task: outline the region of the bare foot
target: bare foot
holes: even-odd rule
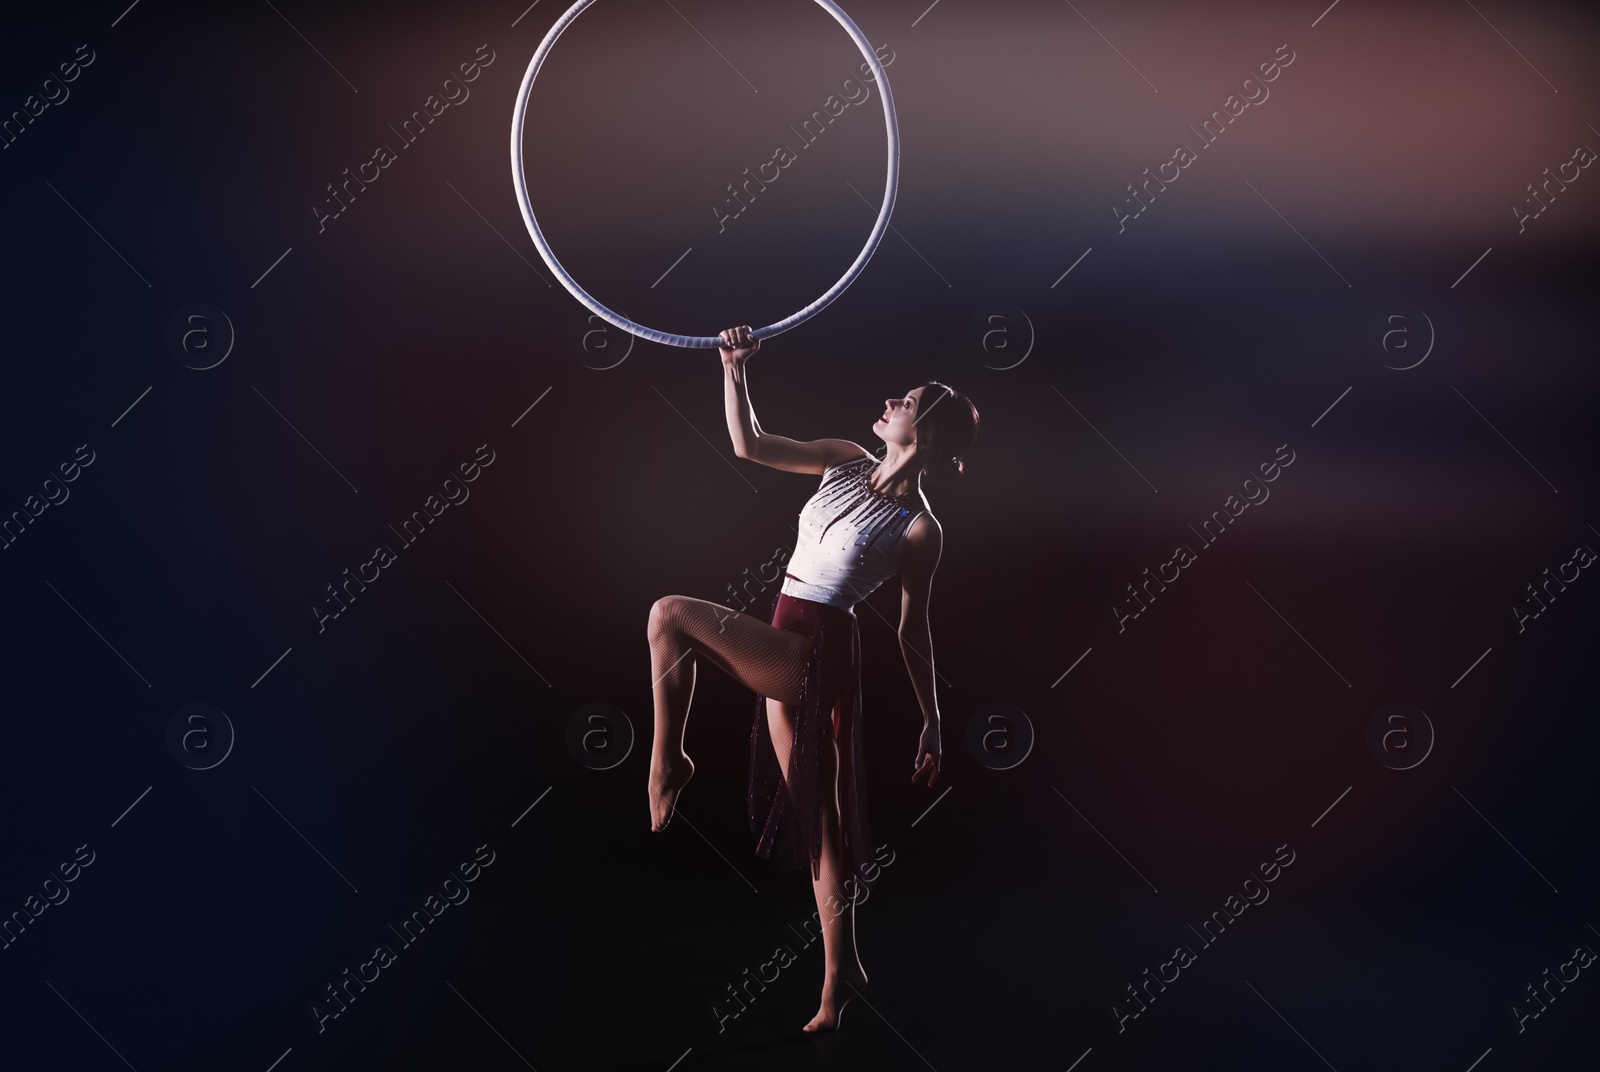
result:
[[[837,1029],[845,1006],[866,988],[868,979],[863,970],[857,964],[852,971],[825,977],[820,1008],[814,1018],[802,1029],[806,1032],[813,1033]]]
[[[653,831],[658,832],[664,830],[674,811],[678,794],[694,773],[694,765],[686,754],[680,753],[677,759],[665,760],[659,757],[653,757],[649,777],[648,789]]]

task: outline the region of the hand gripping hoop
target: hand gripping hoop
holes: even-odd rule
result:
[[[557,279],[584,305],[611,324],[649,341],[689,348],[715,348],[722,344],[719,336],[680,336],[642,326],[608,309],[581,288],[559,263],[543,234],[530,203],[522,151],[526,109],[535,78],[556,40],[572,21],[596,0],[578,0],[549,30],[531,60],[521,84],[514,112],[510,146],[514,183],[522,215],[540,255]],[[858,277],[887,229],[896,197],[899,171],[899,139],[895,110],[885,70],[871,45],[848,15],[832,0],[816,0],[848,33],[870,65],[880,91],[887,132],[887,172],[883,202],[875,224],[862,251],[837,282],[819,298],[790,317],[752,332],[752,338],[769,338],[805,322],[837,298]]]

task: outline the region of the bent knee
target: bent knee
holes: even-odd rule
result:
[[[680,595],[669,595],[657,599],[652,605],[647,622],[647,633],[651,638],[663,636],[675,630],[684,606],[688,602],[688,598]]]

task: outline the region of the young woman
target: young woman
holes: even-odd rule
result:
[[[784,471],[823,475],[821,485],[801,512],[797,538],[770,624],[713,602],[673,594],[655,602],[648,621],[654,696],[654,740],[648,787],[653,831],[664,830],[695,767],[681,747],[700,656],[756,692],[764,703],[752,725],[749,815],[759,854],[795,867],[808,857],[824,943],[825,975],[820,1008],[805,1031],[834,1029],[843,1006],[868,983],[855,947],[854,905],[876,874],[868,836],[860,707],[860,644],[853,607],[897,571],[901,577],[900,647],[924,720],[911,775],[934,786],[942,756],[928,613],[929,590],[942,547],[942,532],[920,492],[921,475],[954,478],[964,470],[960,456],[978,432],[978,412],[966,397],[934,380],[890,400],[872,430],[884,445],[880,456],[842,438],[799,441],[763,432],[750,407],[745,365],[760,346],[747,325],[722,331],[726,421],[737,455]]]

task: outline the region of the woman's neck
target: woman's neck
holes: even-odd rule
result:
[[[888,443],[885,455],[878,465],[877,471],[869,476],[868,484],[874,491],[891,496],[914,494],[919,490],[919,475],[915,469],[916,459],[913,448],[904,448]]]

